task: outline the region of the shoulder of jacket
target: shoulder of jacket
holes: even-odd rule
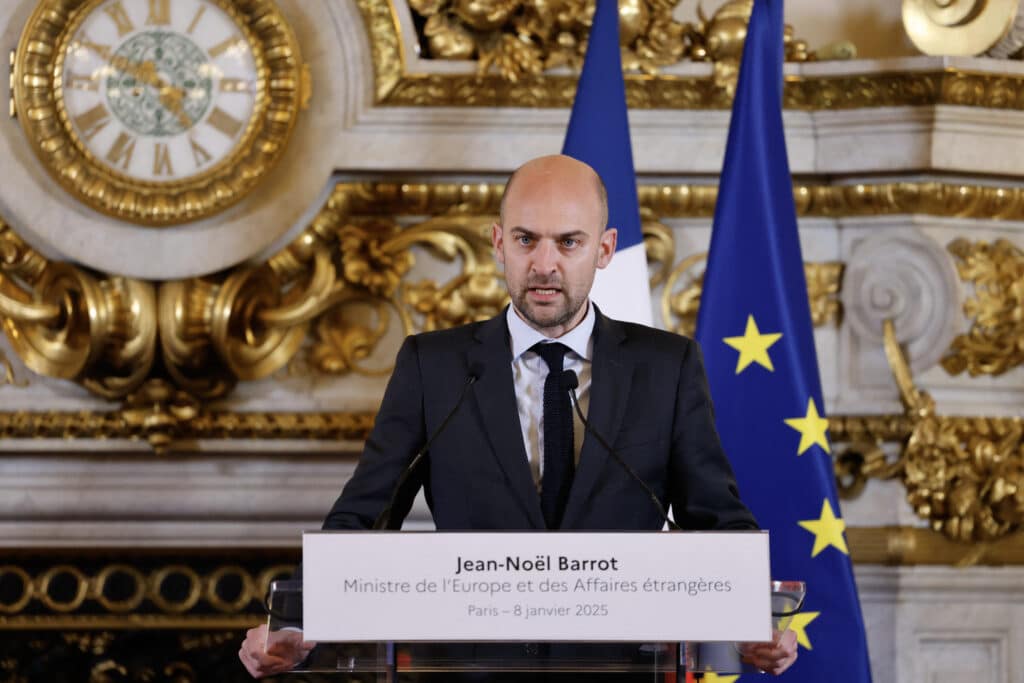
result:
[[[669,331],[663,330],[640,324],[614,320],[614,324],[620,325],[625,337],[624,341],[628,347],[645,352],[662,353],[685,355],[698,347],[697,342],[692,338]]]
[[[476,331],[484,323],[476,322],[447,329],[419,333],[412,336],[419,350],[435,350],[455,351],[463,348],[474,340]]]

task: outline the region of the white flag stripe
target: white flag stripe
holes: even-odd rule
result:
[[[642,242],[634,246],[616,251],[608,267],[597,271],[591,297],[604,314],[615,319],[648,325],[652,325],[651,299],[645,247]]]

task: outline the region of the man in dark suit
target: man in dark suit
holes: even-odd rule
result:
[[[556,363],[577,373],[588,420],[661,500],[671,504],[675,521],[687,529],[757,529],[756,522],[738,496],[733,474],[715,429],[708,388],[697,343],[677,335],[604,317],[588,299],[597,268],[606,267],[615,251],[617,235],[607,224],[607,204],[603,185],[591,167],[563,155],[529,161],[510,178],[502,202],[501,219],[491,229],[496,258],[503,266],[512,304],[502,315],[481,323],[409,337],[402,346],[371,435],[357,469],[325,520],[325,529],[368,529],[386,506],[409,461],[457,405],[465,389],[469,392],[398,496],[392,512],[393,526],[404,518],[421,484],[438,530],[497,529],[660,529],[665,521],[640,484],[577,422],[564,440],[542,424],[548,406],[538,394],[549,373],[546,345],[563,345]],[[748,647],[747,658],[758,667],[778,674],[796,659],[795,637],[789,632],[776,643]],[[261,658],[266,627],[252,631],[239,654],[253,675],[272,673],[279,662]],[[552,457],[556,442],[571,462],[565,470]],[[549,491],[558,471],[560,493]]]

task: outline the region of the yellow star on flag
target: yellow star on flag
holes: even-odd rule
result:
[[[811,643],[806,633],[806,627],[822,613],[818,612],[800,612],[793,616],[788,628],[796,634],[798,644],[808,650],[812,649]]]
[[[767,350],[782,337],[782,333],[775,333],[761,334],[754,319],[753,315],[748,315],[744,336],[727,337],[722,340],[729,346],[740,351],[736,369],[736,374],[740,373],[752,363],[757,363],[770,371],[774,371],[772,362]]]
[[[798,449],[798,456],[802,454],[812,446],[816,444],[821,446],[827,454],[831,452],[826,433],[829,424],[827,418],[821,417],[818,412],[813,398],[809,398],[806,417],[785,419],[786,424],[801,433],[801,437]]]
[[[704,683],[735,683],[739,677],[739,675],[722,675],[712,672],[705,672],[702,678],[698,679]]]
[[[844,537],[845,523],[842,519],[835,516],[828,498],[823,500],[821,518],[813,520],[798,521],[798,525],[816,535],[811,557],[815,557],[829,546],[833,546],[845,554],[849,554],[846,542]]]

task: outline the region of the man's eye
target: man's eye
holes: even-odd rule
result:
[[[517,237],[516,239],[518,243],[524,246],[529,246],[532,240],[529,236],[522,235]]]
[[[566,238],[562,240],[563,246],[567,248],[572,248],[578,245],[579,241],[574,238]]]

